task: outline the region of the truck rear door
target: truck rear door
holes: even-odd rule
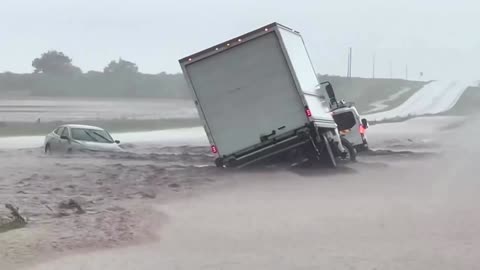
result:
[[[307,122],[302,101],[289,68],[276,33],[271,32],[238,45],[225,51],[192,63],[185,66],[184,70],[188,75],[197,100],[218,151],[222,155],[227,155],[259,143],[261,136],[270,134],[274,131],[278,135],[302,126]]]

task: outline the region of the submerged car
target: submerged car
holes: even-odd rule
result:
[[[122,152],[123,150],[119,145],[120,141],[114,140],[107,131],[99,127],[83,125],[76,125],[71,124],[67,125],[63,125],[58,127],[46,136],[44,144],[44,150],[46,154],[54,153],[66,153],[87,151],[102,152]]]

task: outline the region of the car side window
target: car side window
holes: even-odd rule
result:
[[[61,128],[57,128],[54,132],[56,134],[60,136],[62,133],[64,129],[63,127],[59,127]]]
[[[68,132],[68,128],[64,128],[61,134],[63,134],[60,136],[64,136],[69,137]]]

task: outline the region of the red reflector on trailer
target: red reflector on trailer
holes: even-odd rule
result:
[[[212,145],[211,148],[212,153],[217,154],[218,152],[218,150],[216,146],[214,145]]]
[[[306,108],[305,111],[307,117],[311,117],[312,115],[311,110],[308,108]]]

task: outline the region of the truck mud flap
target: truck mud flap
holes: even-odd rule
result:
[[[331,145],[327,137],[323,134],[322,133],[321,137],[325,147],[324,146],[324,150],[321,153],[320,160],[325,162],[325,163],[328,167],[335,168],[337,165],[335,155]]]

